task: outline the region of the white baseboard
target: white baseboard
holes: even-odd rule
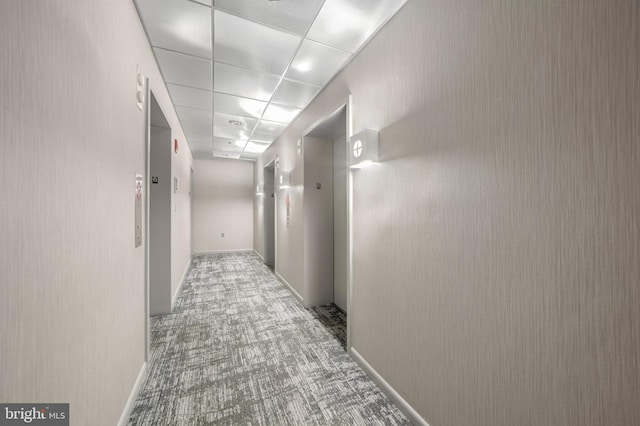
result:
[[[407,417],[413,425],[429,426],[427,422],[410,406],[408,402],[403,399],[388,382],[386,382],[383,377],[351,346],[349,353],[352,358],[378,386],[396,405]]]
[[[171,304],[171,310],[172,312],[178,297],[181,293],[187,276],[191,269],[191,261],[190,259],[188,263],[176,290],[172,297]]]
[[[303,298],[278,272],[275,272],[275,275],[289,290],[300,302],[301,303],[305,303],[303,302]]]
[[[119,426],[124,426],[127,424],[132,411],[139,392],[142,385],[147,375],[147,369],[148,367],[147,362],[144,362],[140,370],[137,378],[135,382],[126,404],[120,418],[117,424]]]
[[[264,262],[264,258],[259,252],[254,249],[253,248],[253,252]]]

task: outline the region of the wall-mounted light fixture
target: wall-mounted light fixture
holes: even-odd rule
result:
[[[257,195],[261,195],[264,194],[264,183],[258,183],[256,187],[256,193]]]
[[[138,67],[136,78],[136,103],[139,109],[142,110],[145,99],[145,81],[146,79],[144,75],[140,72]]]
[[[353,169],[359,169],[378,163],[378,132],[370,129],[366,129],[350,137],[350,167]]]
[[[278,177],[278,188],[280,189],[289,188],[290,186],[290,172],[288,171],[280,171]]]

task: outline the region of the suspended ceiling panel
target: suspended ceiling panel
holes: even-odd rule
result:
[[[168,83],[166,85],[168,89],[175,106],[183,106],[201,109],[211,112],[212,108],[212,91],[200,89]]]
[[[269,101],[280,80],[280,76],[272,74],[263,73],[217,62],[214,65],[214,91],[234,95],[261,100],[262,101]]]
[[[213,146],[213,150],[222,153],[223,157],[235,156],[236,157],[242,153],[245,144],[239,145],[234,143],[224,138],[214,138]]]
[[[215,5],[217,10],[223,11],[245,19],[263,24],[272,27],[303,36],[309,27],[322,3],[322,0],[288,1],[276,1],[254,0],[241,1],[235,0],[217,0]]]
[[[154,6],[146,8],[146,17],[145,26],[150,39],[154,40],[154,46],[161,47],[173,51],[208,59],[212,59],[212,40],[210,8],[198,3],[182,0],[154,0]]]
[[[222,113],[247,117],[261,118],[263,112],[267,105],[267,103],[256,99],[229,95],[216,92],[214,94],[214,110]]]
[[[265,133],[261,133],[257,131],[253,133],[251,137],[251,141],[254,142],[266,144],[271,144],[276,139],[278,135],[276,134]]]
[[[258,122],[257,118],[251,118],[243,116],[225,114],[216,112],[214,115],[214,126],[227,127],[244,130],[250,133],[255,127]]]
[[[215,32],[214,45],[216,61],[246,68],[257,71],[280,75],[285,71],[301,40],[301,37],[232,15],[215,10],[215,21],[214,26]]]
[[[278,105],[271,103],[264,112],[263,119],[275,122],[286,123],[290,123],[302,110],[297,108],[280,105]]]
[[[203,140],[210,139],[213,135],[212,130],[212,126],[208,123],[201,123],[181,120],[184,130],[186,134],[187,138],[196,138],[199,140]]]
[[[393,0],[326,0],[316,19],[310,29],[307,38],[352,53],[357,52],[361,47],[390,17],[394,15],[404,2]]]
[[[257,126],[255,130],[256,133],[264,133],[278,135],[282,133],[286,128],[287,124],[283,123],[273,122],[263,119],[262,119]]]
[[[324,85],[340,70],[350,57],[350,53],[307,39],[303,42],[294,59],[286,75],[287,79],[296,80],[302,82],[320,86]]]
[[[379,29],[403,6],[405,0],[134,0],[178,115],[195,158],[235,158],[254,160],[270,145]]]
[[[178,115],[181,121],[188,121],[209,124],[211,124],[212,117],[210,111],[202,109],[192,108],[181,106],[176,106],[175,108]]]
[[[154,52],[166,83],[173,83],[193,88],[208,90],[212,90],[212,74],[211,61],[185,54],[159,48],[154,48]]]
[[[304,108],[320,91],[322,87],[284,79],[279,86],[271,102],[282,105],[288,105],[300,108]]]

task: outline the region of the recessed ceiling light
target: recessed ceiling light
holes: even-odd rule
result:
[[[305,73],[310,71],[313,67],[312,63],[309,59],[305,61],[301,61],[292,66],[299,71]]]
[[[231,119],[233,120],[229,120],[228,123],[234,126],[240,126],[244,125],[243,121],[235,120]]]

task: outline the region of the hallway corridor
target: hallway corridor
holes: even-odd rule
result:
[[[374,425],[391,425],[410,424],[405,417],[346,354],[343,346],[345,329],[343,315],[334,307],[330,306],[309,310],[304,308],[275,277],[253,252],[195,256],[181,295],[172,313],[152,318],[152,343],[148,377],[142,387],[129,421],[130,425]]]

